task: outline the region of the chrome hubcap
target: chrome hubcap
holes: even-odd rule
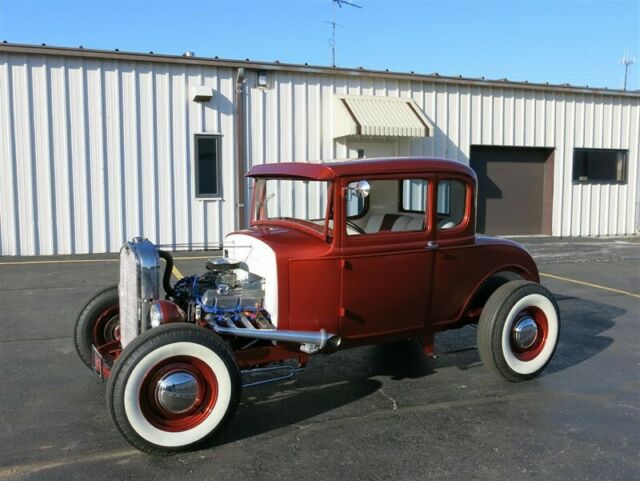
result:
[[[175,414],[180,414],[186,412],[196,404],[198,391],[198,382],[195,376],[185,371],[176,371],[163,376],[157,383],[156,388],[156,395],[159,405],[165,410]]]
[[[528,349],[534,344],[538,335],[538,327],[536,323],[532,318],[527,316],[520,319],[514,327],[513,332],[513,337],[516,344],[520,349]]]
[[[118,330],[119,326],[119,315],[116,315],[107,321],[103,330],[103,335],[104,339],[108,342],[113,341],[119,339],[119,334]]]

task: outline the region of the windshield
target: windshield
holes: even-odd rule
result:
[[[254,221],[278,220],[291,222],[309,227],[321,233],[325,232],[325,222],[329,193],[329,183],[325,181],[308,180],[304,179],[272,178],[260,178],[256,180],[254,195]]]

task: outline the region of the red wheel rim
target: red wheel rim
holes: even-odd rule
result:
[[[146,419],[155,427],[161,430],[169,432],[179,432],[191,429],[202,423],[209,415],[216,404],[218,393],[218,384],[216,376],[208,364],[197,358],[189,356],[176,356],[167,359],[157,364],[146,374],[140,387],[139,396],[139,402],[141,410]],[[175,373],[186,373],[195,378],[197,385],[197,392],[194,402],[186,411],[178,413],[165,409],[158,399],[158,383],[164,378]]]
[[[119,341],[120,337],[119,318],[119,306],[115,305],[104,310],[93,325],[92,338],[92,343],[97,349],[113,341]]]
[[[511,325],[510,345],[513,353],[517,359],[524,362],[533,360],[541,353],[546,343],[549,329],[547,317],[543,310],[537,307],[531,306],[519,312],[515,317]],[[524,348],[519,346],[515,339],[514,331],[516,326],[525,318],[529,318],[534,321],[537,329],[536,336],[531,346]]]

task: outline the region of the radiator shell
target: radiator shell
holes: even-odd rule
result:
[[[123,348],[137,336],[149,327],[149,311],[152,302],[159,299],[160,281],[160,260],[156,247],[149,240],[137,237],[123,245],[120,252],[120,272],[119,289],[120,319],[120,340]]]

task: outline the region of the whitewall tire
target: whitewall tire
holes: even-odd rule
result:
[[[165,325],[148,331],[131,342],[125,349],[114,366],[107,389],[107,403],[115,425],[124,438],[138,449],[153,454],[167,454],[192,449],[210,440],[224,430],[237,408],[240,396],[241,382],[239,370],[232,353],[224,341],[214,333],[206,329],[187,324],[179,323]]]
[[[557,346],[560,330],[560,320],[559,309],[551,293],[541,285],[527,281],[511,281],[503,285],[492,294],[483,309],[479,322],[477,337],[478,348],[481,359],[487,368],[510,381],[518,381],[530,379],[538,375],[550,361]]]

